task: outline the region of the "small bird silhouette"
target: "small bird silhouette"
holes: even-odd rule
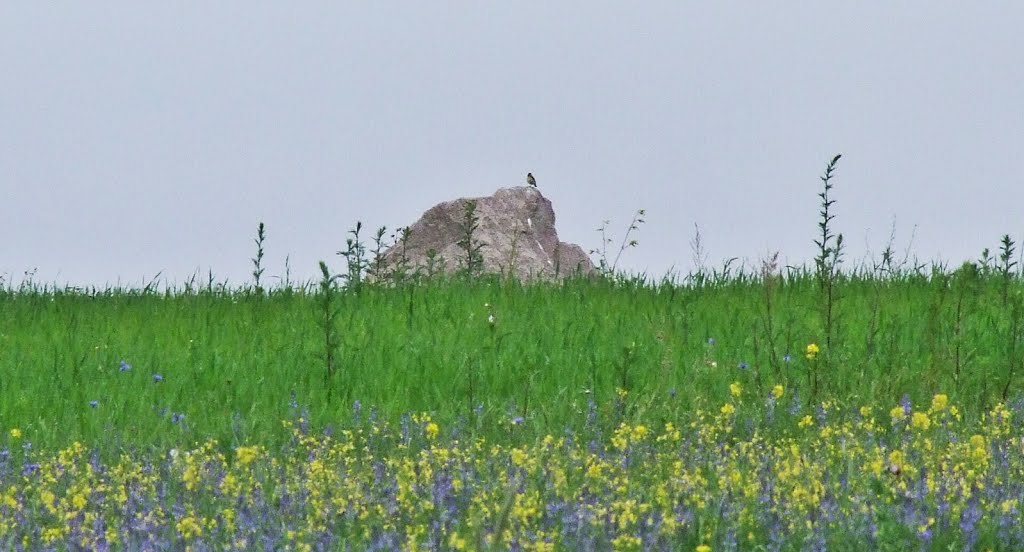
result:
[[[537,184],[536,180],[532,174],[533,173],[528,173],[527,176],[527,183],[531,186],[536,188]]]

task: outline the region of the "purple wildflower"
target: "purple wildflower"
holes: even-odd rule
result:
[[[976,531],[978,522],[982,520],[982,513],[979,507],[979,490],[974,487],[968,500],[967,508],[962,512],[959,527],[966,542],[965,549],[973,549],[976,540],[978,536]]]
[[[909,395],[905,394],[901,397],[900,404],[903,409],[904,415],[909,415],[912,409],[910,400]]]
[[[800,401],[797,393],[794,393],[789,409],[790,415],[795,416],[799,414],[802,409]]]
[[[22,474],[25,478],[31,476],[39,470],[41,466],[39,463],[25,463],[23,467]]]

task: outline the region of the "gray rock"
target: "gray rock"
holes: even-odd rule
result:
[[[392,269],[400,263],[403,255],[409,271],[453,273],[465,265],[465,249],[457,243],[463,238],[462,225],[467,202],[475,201],[478,226],[473,240],[483,244],[480,249],[484,272],[515,276],[522,280],[549,279],[577,274],[591,275],[596,272],[592,261],[580,246],[559,241],[555,227],[555,217],[552,204],[536,187],[523,186],[498,189],[492,197],[462,198],[438,204],[426,211],[421,218],[410,226],[411,233],[406,243],[393,246],[384,254],[385,264]],[[427,259],[430,251],[435,251],[434,261]]]

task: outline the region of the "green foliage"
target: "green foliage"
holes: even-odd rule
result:
[[[256,256],[251,259],[253,264],[254,291],[258,295],[262,295],[264,290],[261,284],[261,277],[265,270],[262,264],[264,253],[263,245],[266,237],[264,222],[258,223],[257,237],[253,240],[257,248]]]
[[[831,365],[834,331],[836,320],[835,306],[838,300],[835,283],[839,275],[839,265],[841,261],[843,238],[842,234],[834,235],[830,225],[835,216],[831,209],[835,202],[830,196],[830,192],[834,186],[832,180],[837,162],[842,157],[838,153],[828,164],[824,173],[820,178],[823,184],[823,190],[818,194],[821,201],[820,219],[818,225],[822,237],[814,242],[818,247],[819,251],[815,261],[816,275],[821,292],[822,326],[825,353],[822,363],[814,362],[810,363],[811,401],[817,400],[821,376],[818,369],[830,370]]]
[[[362,222],[357,222],[355,228],[349,231],[351,237],[346,239],[346,248],[336,253],[346,259],[346,272],[341,276],[345,280],[346,288],[347,289],[357,292],[361,290],[365,273],[370,266],[370,264],[366,257],[366,247],[360,238],[360,234],[362,227]]]
[[[320,305],[320,327],[323,337],[323,347],[325,368],[323,385],[327,392],[326,400],[329,405],[333,397],[339,345],[337,322],[339,311],[337,304],[336,276],[331,274],[329,268],[322,260],[319,264],[322,275],[320,282],[318,298]]]
[[[727,279],[677,283],[603,279],[529,285],[493,276],[473,280],[437,278],[416,285],[364,286],[359,294],[341,288],[324,263],[319,287],[272,288],[261,298],[213,282],[185,294],[142,290],[73,290],[32,288],[0,290],[0,407],[4,426],[30,430],[37,445],[58,445],[74,439],[128,446],[200,441],[211,435],[231,444],[258,435],[263,439],[287,439],[280,427],[293,399],[308,408],[310,421],[327,425],[345,417],[354,399],[392,421],[409,412],[428,411],[445,424],[473,420],[472,428],[494,433],[513,416],[527,414],[523,429],[540,433],[575,427],[590,404],[614,405],[617,388],[629,389],[631,415],[658,419],[713,406],[734,380],[763,397],[776,385],[785,386],[787,401],[810,396],[804,348],[820,336],[820,287],[813,271],[776,272],[770,264],[756,275],[738,271]],[[1003,277],[968,264],[951,274],[903,272],[880,278],[869,271],[844,275],[834,283],[844,302],[844,317],[820,398],[884,407],[894,405],[905,393],[918,403],[942,391],[970,415],[1020,395],[1019,375],[1024,357],[1020,278],[1009,280],[1008,306],[1002,304]],[[172,424],[171,413],[185,413],[185,422]],[[121,359],[134,366],[130,371],[118,371]]]
[[[476,233],[479,228],[479,217],[476,213],[477,202],[469,200],[464,203],[463,219],[459,222],[459,232],[460,238],[457,244],[462,249],[462,255],[459,260],[462,274],[467,277],[477,277],[483,272],[483,259],[482,250],[487,244],[480,241],[476,238]]]
[[[597,230],[601,235],[601,246],[588,252],[592,255],[597,255],[598,259],[597,270],[606,277],[614,277],[618,275],[617,271],[618,263],[622,255],[627,249],[634,248],[639,245],[639,241],[632,236],[638,232],[641,225],[645,223],[646,210],[638,209],[634,214],[632,219],[624,234],[623,238],[613,260],[609,261],[608,246],[615,242],[609,233],[610,220],[605,220]],[[698,244],[699,242],[699,229],[698,231]]]

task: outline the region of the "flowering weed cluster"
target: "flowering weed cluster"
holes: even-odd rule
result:
[[[936,395],[926,408],[899,405],[886,413],[869,406],[846,408],[827,402],[808,415],[795,408],[772,417],[744,418],[752,400],[737,382],[721,407],[653,425],[619,421],[605,434],[594,424],[592,435],[548,435],[534,441],[498,443],[445,428],[426,415],[411,416],[402,429],[369,420],[338,431],[310,434],[304,420],[284,422],[293,439],[278,451],[255,445],[229,447],[211,440],[188,450],[174,449],[102,460],[100,452],[77,443],[55,453],[37,452],[26,444],[32,435],[12,427],[0,460],[0,547],[7,549],[180,549],[203,550],[293,549],[458,550],[575,550],[896,549],[994,546],[1014,550],[1024,546],[1021,498],[1024,494],[1024,437],[1015,410],[999,404],[977,421],[967,422],[946,395]],[[769,409],[786,394],[778,385],[764,399]]]

